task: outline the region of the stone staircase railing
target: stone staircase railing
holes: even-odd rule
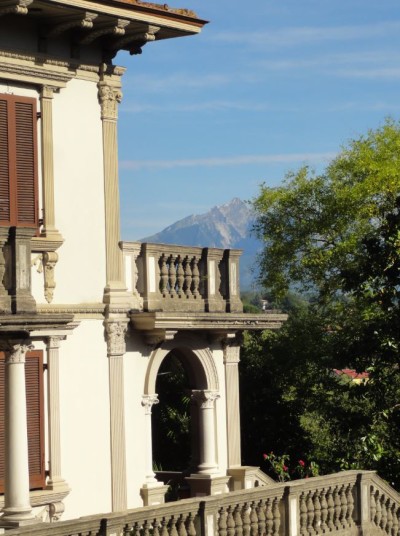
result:
[[[193,247],[173,245],[129,242],[121,242],[121,248],[123,252],[125,269],[125,282],[133,297],[133,309],[146,311],[197,312],[242,312],[243,308],[240,298],[239,281],[239,259],[242,251],[223,249]]]
[[[336,535],[400,536],[399,524],[400,514],[400,496],[372,471],[347,471],[336,474],[272,485],[201,498],[188,499],[153,507],[146,507],[119,513],[87,517],[74,520],[21,528],[7,532],[8,536],[20,535],[43,536],[157,536],[301,536]]]

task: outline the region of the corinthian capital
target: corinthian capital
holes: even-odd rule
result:
[[[216,399],[221,398],[217,391],[196,390],[192,390],[192,397],[199,405],[200,409],[211,409],[214,407],[214,403]]]
[[[21,364],[25,363],[26,353],[34,348],[30,340],[24,340],[16,342],[12,341],[7,341],[5,345],[3,346],[6,357],[5,364]]]
[[[142,400],[142,405],[145,409],[145,414],[147,415],[151,415],[153,405],[155,405],[159,403],[158,396],[157,394],[153,394],[151,395],[143,395]]]
[[[105,327],[107,347],[107,353],[109,357],[116,356],[120,356],[125,354],[126,350],[125,335],[127,331],[127,321],[112,321],[108,320],[104,323]]]
[[[106,82],[103,81],[98,83],[98,96],[101,107],[101,116],[102,120],[106,119],[111,120],[116,120],[118,116],[118,105],[122,99],[122,93],[119,89],[112,86]]]

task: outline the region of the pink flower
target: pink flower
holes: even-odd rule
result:
[[[305,462],[303,460],[299,460],[299,462],[298,462],[301,467],[304,467],[305,466]]]
[[[287,472],[288,471],[288,467],[285,465],[283,465],[283,471]]]
[[[266,460],[268,459],[268,456],[265,452],[263,455],[263,459]]]

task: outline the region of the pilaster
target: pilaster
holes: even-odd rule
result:
[[[57,240],[62,243],[63,239],[56,227],[55,220],[54,178],[54,169],[53,126],[53,116],[52,105],[53,95],[57,88],[49,86],[43,86],[41,90],[40,100],[41,106],[41,134],[42,146],[41,150],[42,156],[42,181],[43,203],[44,210],[43,215],[43,225],[42,236],[52,240]]]
[[[25,362],[26,352],[33,348],[30,340],[12,340],[0,343],[5,353],[5,456],[5,504],[0,521],[0,526],[7,527],[18,527],[38,521],[34,516],[30,502],[29,489],[29,476],[27,418],[25,376]]]
[[[65,336],[51,336],[46,339],[47,359],[47,363],[48,409],[49,457],[50,461],[49,470],[49,478],[47,484],[47,488],[53,490],[64,489],[68,487],[62,476],[61,465],[60,417],[59,371],[59,349],[61,340],[65,340]]]
[[[10,232],[11,272],[10,290],[11,298],[11,308],[13,313],[36,313],[36,303],[31,293],[31,239],[35,233],[35,229],[22,227],[11,227]]]
[[[107,345],[107,352],[109,367],[110,422],[111,452],[112,494],[112,505],[113,511],[121,511],[127,508],[126,456],[125,429],[124,402],[124,373],[123,360],[126,349],[125,337],[127,330],[128,319],[122,318],[111,317],[106,319],[104,323]]]
[[[240,466],[241,462],[240,418],[239,389],[239,372],[238,367],[240,359],[240,346],[236,340],[225,339],[222,343],[223,349],[223,357],[225,372],[226,413],[227,438],[228,456],[228,468]]]
[[[98,84],[98,96],[101,108],[101,113],[103,141],[104,180],[105,214],[106,256],[106,275],[107,279],[103,302],[114,305],[120,304],[124,305],[129,303],[129,299],[124,281],[123,260],[119,245],[120,237],[120,209],[119,200],[118,167],[117,127],[118,105],[123,100],[119,82],[102,72],[101,80]]]

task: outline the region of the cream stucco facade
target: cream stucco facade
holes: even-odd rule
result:
[[[4,441],[5,477],[1,526],[13,526],[66,519],[163,502],[167,487],[153,473],[151,408],[157,403],[157,374],[165,357],[175,352],[189,378],[196,431],[194,436],[197,464],[186,476],[192,496],[218,494],[251,483],[241,465],[238,373],[240,334],[244,329],[275,329],[281,325],[284,315],[243,315],[238,283],[239,251],[119,242],[119,217],[117,123],[124,69],[113,64],[112,59],[121,48],[136,54],[148,42],[198,33],[205,23],[188,10],[176,10],[160,5],[122,0],[1,0],[0,5],[0,100],[13,106],[21,96],[36,104],[37,120],[35,127],[39,226],[28,231],[18,223],[0,227],[1,307],[0,350],[4,353],[5,423]],[[44,484],[32,490],[29,482],[27,428],[25,363],[33,349],[44,354],[43,386]],[[0,131],[0,145],[14,158],[8,136]],[[2,132],[13,133],[10,121]],[[4,173],[6,188],[12,180]]]

